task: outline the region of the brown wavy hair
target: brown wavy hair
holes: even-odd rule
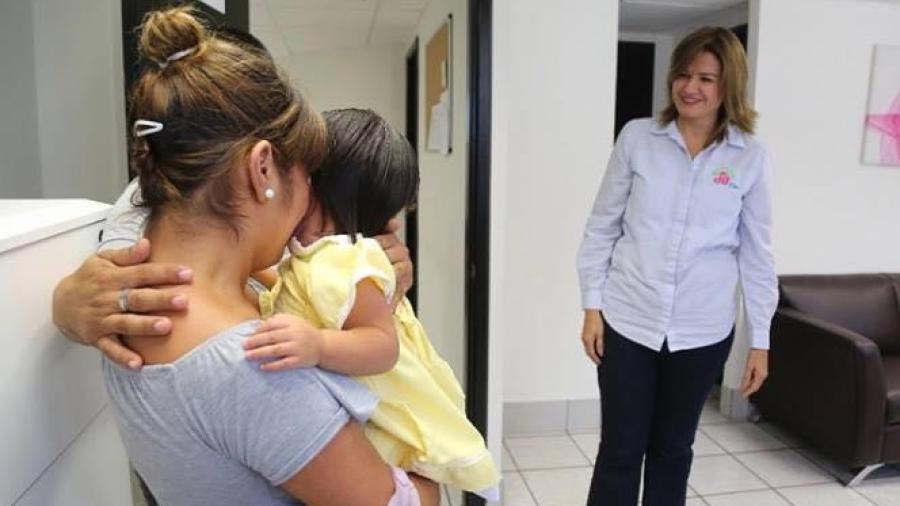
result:
[[[683,73],[700,53],[707,52],[715,56],[720,63],[721,73],[719,85],[722,95],[722,103],[720,107],[716,125],[710,137],[710,143],[723,140],[727,134],[728,124],[732,124],[745,133],[753,134],[757,114],[749,102],[747,95],[748,69],[746,54],[738,38],[730,30],[720,27],[703,27],[687,35],[672,52],[667,80],[669,95],[667,107],[660,113],[659,123],[665,125],[678,118],[678,113],[672,98],[672,84],[679,74]]]
[[[164,210],[177,207],[200,213],[226,223],[237,233],[236,218],[241,218],[236,210],[231,170],[247,156],[255,143],[266,139],[273,147],[275,165],[286,182],[285,191],[290,192],[294,164],[300,164],[309,174],[316,170],[325,154],[326,132],[324,121],[279,70],[265,49],[243,44],[231,37],[220,37],[208,31],[190,7],[175,7],[148,13],[140,25],[139,54],[149,64],[131,91],[129,109],[130,125],[138,118],[163,123],[162,131],[141,137],[130,132],[131,167],[140,177],[141,200],[137,204],[150,209],[150,225]],[[176,60],[170,57],[186,50],[186,55]]]

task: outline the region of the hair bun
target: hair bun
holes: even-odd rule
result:
[[[195,17],[193,9],[189,7],[176,7],[163,10],[150,12],[145,15],[142,22],[139,43],[139,50],[141,55],[159,63],[166,63],[168,58],[175,53],[196,47],[206,40],[208,35],[204,25]]]

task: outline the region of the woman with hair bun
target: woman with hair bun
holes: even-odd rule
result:
[[[184,266],[192,272],[191,283],[178,288],[191,305],[186,311],[163,313],[171,322],[171,333],[164,338],[132,334],[123,336],[124,344],[143,358],[143,368],[123,367],[107,357],[103,363],[105,383],[129,457],[161,505],[285,505],[300,502],[310,505],[437,505],[437,485],[386,465],[360,429],[378,401],[353,379],[314,368],[267,374],[245,358],[243,344],[261,323],[257,297],[246,290],[251,273],[276,264],[309,205],[310,175],[317,169],[325,150],[326,128],[321,118],[282,75],[264,51],[208,32],[189,8],[172,8],[147,14],[140,38],[140,54],[152,63],[135,85],[130,99],[132,167],[139,175],[140,199],[136,204],[149,212],[143,234],[153,242],[151,262]],[[128,292],[124,296],[123,311],[129,306]]]

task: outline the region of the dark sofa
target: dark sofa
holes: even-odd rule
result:
[[[780,302],[772,326],[770,358],[770,374],[762,389],[750,399],[764,417],[778,422],[814,448],[852,470],[845,482],[851,486],[857,484],[870,472],[887,463],[900,462],[900,274],[854,274],[850,275],[803,275],[781,276],[779,280]]]

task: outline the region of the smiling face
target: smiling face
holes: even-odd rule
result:
[[[721,65],[716,56],[709,52],[704,51],[699,53],[689,65],[673,79],[671,88],[672,100],[680,119],[690,121],[715,122],[722,104],[721,82],[722,78]]]

